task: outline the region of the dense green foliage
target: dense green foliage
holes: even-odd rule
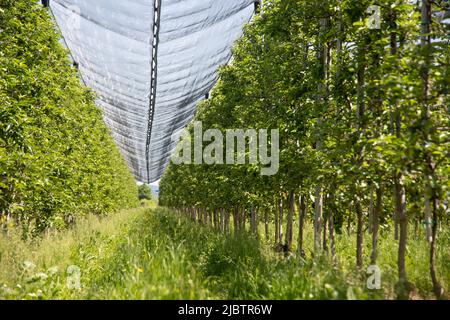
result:
[[[335,251],[334,232],[341,233],[345,223],[356,230],[356,265],[363,268],[363,237],[371,234],[372,264],[377,261],[377,247],[386,233],[395,232],[398,248],[399,297],[408,297],[414,286],[408,281],[406,263],[411,253],[407,251],[408,235],[415,224],[415,233],[425,240],[424,227],[429,246],[430,273],[437,298],[446,296],[435,267],[438,234],[449,228],[450,144],[450,28],[441,22],[442,14],[450,10],[444,1],[423,1],[411,2],[395,0],[377,0],[381,14],[380,28],[369,28],[367,10],[373,1],[342,1],[274,0],[265,2],[264,12],[247,27],[245,35],[236,46],[232,63],[221,70],[219,82],[208,100],[201,104],[196,120],[202,122],[203,129],[252,128],[278,128],[280,132],[280,169],[278,174],[270,177],[260,175],[261,165],[170,165],[160,184],[160,203],[198,218],[233,213],[237,218],[242,211],[247,216],[268,212],[276,227],[275,243],[282,243],[283,207],[287,208],[286,249],[291,250],[292,238],[293,199],[299,198],[305,208],[299,212],[314,222],[314,252],[325,251],[334,259],[341,253]]]
[[[0,222],[15,222],[31,228],[34,233],[51,226],[64,226],[78,216],[88,213],[102,214],[134,204],[137,200],[137,187],[102,120],[101,112],[95,107],[93,94],[82,85],[68,58],[68,53],[59,42],[60,37],[48,12],[34,0],[0,0]]]
[[[262,164],[230,165],[170,165],[160,184],[160,203],[171,209],[121,211],[105,219],[104,215],[150,197],[147,184],[138,189],[94,104],[95,96],[82,85],[47,11],[32,0],[0,0],[0,223],[5,231],[0,236],[0,299],[98,298],[155,299],[235,298],[256,299],[448,298],[450,278],[449,231],[450,153],[450,29],[440,20],[449,13],[448,1],[377,0],[381,17],[379,28],[368,23],[376,9],[368,11],[373,0],[266,0],[263,12],[250,23],[235,48],[233,62],[220,70],[220,80],[208,99],[200,105],[196,118],[207,129],[280,129],[280,166],[277,175],[261,176]],[[368,289],[366,267],[376,265],[382,272],[381,289]],[[67,277],[72,265],[80,270],[80,289],[68,286]],[[78,222],[63,233],[55,230],[73,223]],[[41,237],[23,237],[40,233]]]
[[[139,200],[152,200],[153,198],[152,191],[151,187],[147,184],[144,183],[138,187],[138,194]]]
[[[339,235],[336,240],[340,253],[339,268],[334,267],[326,258],[318,261],[296,259],[293,255],[286,259],[273,252],[268,244],[259,241],[244,233],[235,236],[221,234],[208,227],[197,224],[164,209],[151,210],[146,208],[126,211],[101,219],[92,216],[78,225],[72,231],[47,235],[38,241],[25,242],[16,235],[0,236],[0,299],[222,299],[369,299],[394,298],[396,244],[383,236],[383,244],[380,248],[380,265],[384,271],[382,277],[382,290],[368,290],[365,285],[368,276],[355,270],[351,263],[353,254],[351,243],[355,236]],[[410,276],[419,288],[414,298],[431,298],[431,287],[427,277],[427,250],[418,239],[411,243],[410,250],[413,258],[408,261],[408,267],[416,266]],[[80,269],[80,289],[67,287],[67,279],[72,275],[67,273],[69,265]],[[443,261],[438,267],[446,271],[446,280],[450,281],[450,266]],[[450,238],[441,239],[443,247],[448,247]],[[307,239],[313,240],[309,233]]]

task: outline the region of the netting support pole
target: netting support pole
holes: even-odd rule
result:
[[[50,0],[41,0],[42,5],[45,7],[49,7],[49,4]]]

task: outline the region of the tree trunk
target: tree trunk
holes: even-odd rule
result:
[[[357,216],[357,234],[356,255],[356,264],[358,268],[362,268],[363,264],[363,236],[364,228],[363,213],[359,197],[355,202],[355,208]]]
[[[347,231],[347,235],[350,236],[351,234],[351,225],[352,209],[352,205],[350,202],[349,207],[349,213],[347,219],[347,228],[346,226]]]
[[[207,213],[208,211],[209,221],[209,226],[213,228],[214,228],[214,218],[215,212],[214,210],[210,211],[208,209]]]
[[[430,201],[430,196],[425,193],[425,218],[424,220],[426,232],[426,238],[427,242],[431,243],[433,239],[432,230],[432,213]],[[428,191],[427,189],[426,192]]]
[[[322,185],[320,183],[316,186],[315,195],[315,206],[314,229],[314,253],[318,254],[321,250],[323,215],[323,194]],[[328,75],[328,47],[323,43],[318,43],[318,60],[321,66],[318,84],[318,105],[324,106],[326,102],[327,92],[327,88],[325,83]],[[328,18],[320,18],[320,35],[322,36],[326,34],[328,29]],[[321,150],[323,141],[320,137],[316,142],[316,149]],[[318,121],[318,127],[322,127],[322,115],[320,115]]]
[[[399,219],[397,215],[397,213],[394,209],[393,223],[394,221],[394,238],[397,242],[399,239]]]
[[[342,11],[339,2],[338,7],[338,15],[339,13],[337,24],[337,28],[336,51],[337,62],[336,73],[336,78],[338,82],[335,84],[336,88],[341,89],[343,84],[342,77],[342,67],[343,65],[342,60],[343,62],[342,56],[343,30]],[[338,119],[342,118],[341,117],[341,103],[337,103],[336,106],[336,114]]]
[[[370,195],[369,206],[368,215],[369,213],[368,220],[368,231],[371,235],[373,231],[373,227],[374,221],[373,223],[374,217],[374,187],[372,183],[370,185]]]
[[[233,216],[234,230],[234,234],[237,235],[239,231],[239,209],[236,205],[236,207],[234,207]]]
[[[320,252],[321,248],[321,239],[323,212],[323,199],[322,190],[321,186],[317,186],[319,187],[316,187],[315,202],[315,206],[314,227],[314,251],[316,254]]]
[[[376,265],[378,252],[378,247],[379,225],[379,220],[381,215],[382,209],[382,197],[383,195],[381,181],[376,190],[376,204],[373,212],[372,219],[372,246],[371,261],[371,265]]]
[[[259,209],[257,206],[255,209],[255,234],[259,239],[260,234],[259,233],[259,226],[260,214]]]
[[[279,203],[279,228],[278,226],[279,233],[278,238],[279,242],[277,243],[281,244],[283,239],[283,197],[281,196]]]
[[[253,206],[251,206],[250,209],[250,231],[253,235],[254,233],[255,226],[254,221],[255,210]]]
[[[432,193],[432,200],[431,198],[432,206],[432,214],[433,218],[432,223],[432,240],[430,246],[430,273],[433,285],[433,290],[438,300],[439,299],[449,299],[448,295],[439,281],[436,271],[435,263],[436,259],[436,249],[438,229],[438,208],[436,196],[435,191],[430,189],[428,193]]]
[[[214,209],[214,217],[213,224],[215,229],[219,230],[220,222],[219,224],[219,219],[218,215],[219,215],[218,209]]]
[[[223,233],[225,233],[225,211],[222,207],[219,212],[220,226],[220,231]]]
[[[275,245],[279,244],[280,241],[279,236],[279,202],[276,201],[275,210],[275,216],[274,220],[275,228]]]
[[[302,195],[300,195],[299,200],[299,224],[298,245],[298,253],[300,256],[304,256],[303,243],[304,222],[306,214],[306,197]]]
[[[285,242],[287,252],[292,250],[293,230],[293,216],[295,208],[295,195],[293,191],[289,191],[289,204],[287,218],[287,224]]]
[[[336,252],[335,245],[334,226],[334,218],[332,213],[330,211],[329,218],[329,223],[328,221],[329,231],[330,247],[331,257],[334,265],[336,265]]]
[[[258,236],[258,212],[257,208],[256,208],[252,206],[251,209],[251,231],[254,235]]]
[[[230,221],[231,215],[229,211],[230,210],[225,210],[224,215],[225,213],[225,225],[224,227],[225,233],[229,234],[230,232]]]
[[[398,269],[399,281],[397,284],[397,293],[399,299],[408,299],[412,288],[411,284],[408,282],[406,270],[406,253],[407,237],[408,219],[406,211],[406,195],[405,188],[403,182],[403,175],[400,173],[396,175],[395,183],[396,215],[398,219],[399,225],[399,236],[398,259],[397,263]]]

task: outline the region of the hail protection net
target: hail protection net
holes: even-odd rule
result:
[[[242,35],[243,27],[250,19],[254,11],[254,0],[125,0],[121,1],[101,0],[50,0],[50,7],[68,48],[85,84],[95,90],[98,95],[97,103],[103,112],[105,122],[111,130],[113,137],[137,180],[145,182],[154,182],[160,178],[168,163],[177,142],[175,138],[193,117],[197,103],[207,94],[216,82],[218,67],[230,61],[232,44]]]

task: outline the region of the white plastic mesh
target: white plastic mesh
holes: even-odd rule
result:
[[[98,105],[104,113],[104,119],[137,180],[151,182],[158,180],[166,168],[176,142],[170,139],[192,119],[196,105],[210,90],[217,80],[217,70],[219,66],[227,63],[231,56],[231,46],[242,34],[242,29],[252,16],[254,0],[161,0],[161,9],[157,63],[157,81],[155,105],[151,136],[148,141],[152,62],[152,49],[155,15],[155,0],[50,0],[50,8],[86,84],[98,93]]]

